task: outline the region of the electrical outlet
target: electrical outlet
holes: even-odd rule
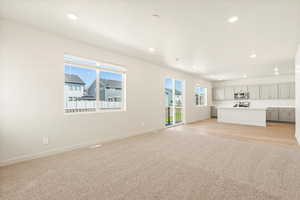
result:
[[[44,145],[48,145],[49,143],[49,138],[47,137],[43,137],[42,142]]]

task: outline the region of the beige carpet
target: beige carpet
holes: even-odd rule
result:
[[[300,153],[299,149],[285,147],[268,144],[251,143],[214,136],[200,134],[190,125],[179,128],[173,128],[165,130],[160,133],[155,133],[131,138],[108,144],[96,149],[83,149],[49,157],[0,168],[0,199],[11,200],[19,199],[30,200],[92,200],[191,200],[275,200],[279,199],[294,200],[300,200]]]

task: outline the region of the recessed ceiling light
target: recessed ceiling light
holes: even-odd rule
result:
[[[276,75],[279,75],[279,72],[277,71],[276,70],[274,74]]]
[[[275,72],[278,72],[279,69],[276,67],[274,69]]]
[[[252,58],[256,58],[257,56],[257,55],[253,53],[254,54],[252,54],[248,57]]]
[[[153,14],[152,17],[159,18],[160,18],[160,15],[156,14]]]
[[[243,78],[247,78],[247,74],[245,74],[244,73]]]
[[[236,16],[233,16],[227,19],[229,20],[226,20],[230,23],[234,23],[238,21],[240,19]]]
[[[77,20],[79,18],[74,14],[70,13],[66,16],[71,20]]]
[[[149,48],[149,50],[148,48],[149,52],[153,53],[154,51],[155,53],[155,49],[153,48]]]

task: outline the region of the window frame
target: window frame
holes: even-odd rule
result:
[[[195,87],[194,94],[194,98],[197,94],[198,95],[198,99],[194,99],[195,102],[195,106],[200,107],[207,107],[208,105],[208,88],[206,87],[204,87],[197,85]],[[197,91],[198,88],[204,89],[204,94],[205,102],[204,104],[200,104],[201,100],[200,102],[200,96],[202,96],[198,94]],[[197,102],[198,100],[198,104],[197,106]]]
[[[88,69],[92,69],[96,71],[96,86],[95,91],[96,89],[95,95],[96,97],[95,102],[96,104],[95,111],[77,112],[65,112],[65,106],[63,110],[65,116],[66,115],[74,115],[99,113],[114,112],[122,112],[126,111],[127,107],[126,100],[126,86],[127,69],[122,65],[114,64],[106,62],[99,62],[92,59],[82,58],[84,57],[71,56],[67,54],[63,56],[67,56],[96,62],[98,66],[85,64],[74,62],[64,59],[63,68],[67,65],[69,65],[73,67],[76,67]],[[100,101],[100,72],[108,72],[120,74],[122,77],[122,83],[121,104],[121,108],[115,108],[117,109],[110,108],[102,109],[98,106]],[[100,67],[103,65],[107,66],[118,67],[122,69],[123,70],[118,70],[103,68]]]

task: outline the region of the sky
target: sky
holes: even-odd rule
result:
[[[169,78],[165,78],[165,88],[170,89],[172,90],[173,88],[173,79]],[[177,80],[175,80],[175,86],[176,90],[181,91],[183,91],[183,85],[181,81]],[[197,87],[196,86],[195,92],[198,94],[204,94],[205,92],[205,88]]]
[[[173,85],[173,79],[169,78],[165,78],[165,88],[170,89],[172,90],[174,86]],[[175,80],[175,87],[177,91],[183,91],[183,85],[181,81],[177,80]]]
[[[204,93],[205,92],[205,88],[203,88],[197,87],[196,89],[196,93],[199,94]]]

